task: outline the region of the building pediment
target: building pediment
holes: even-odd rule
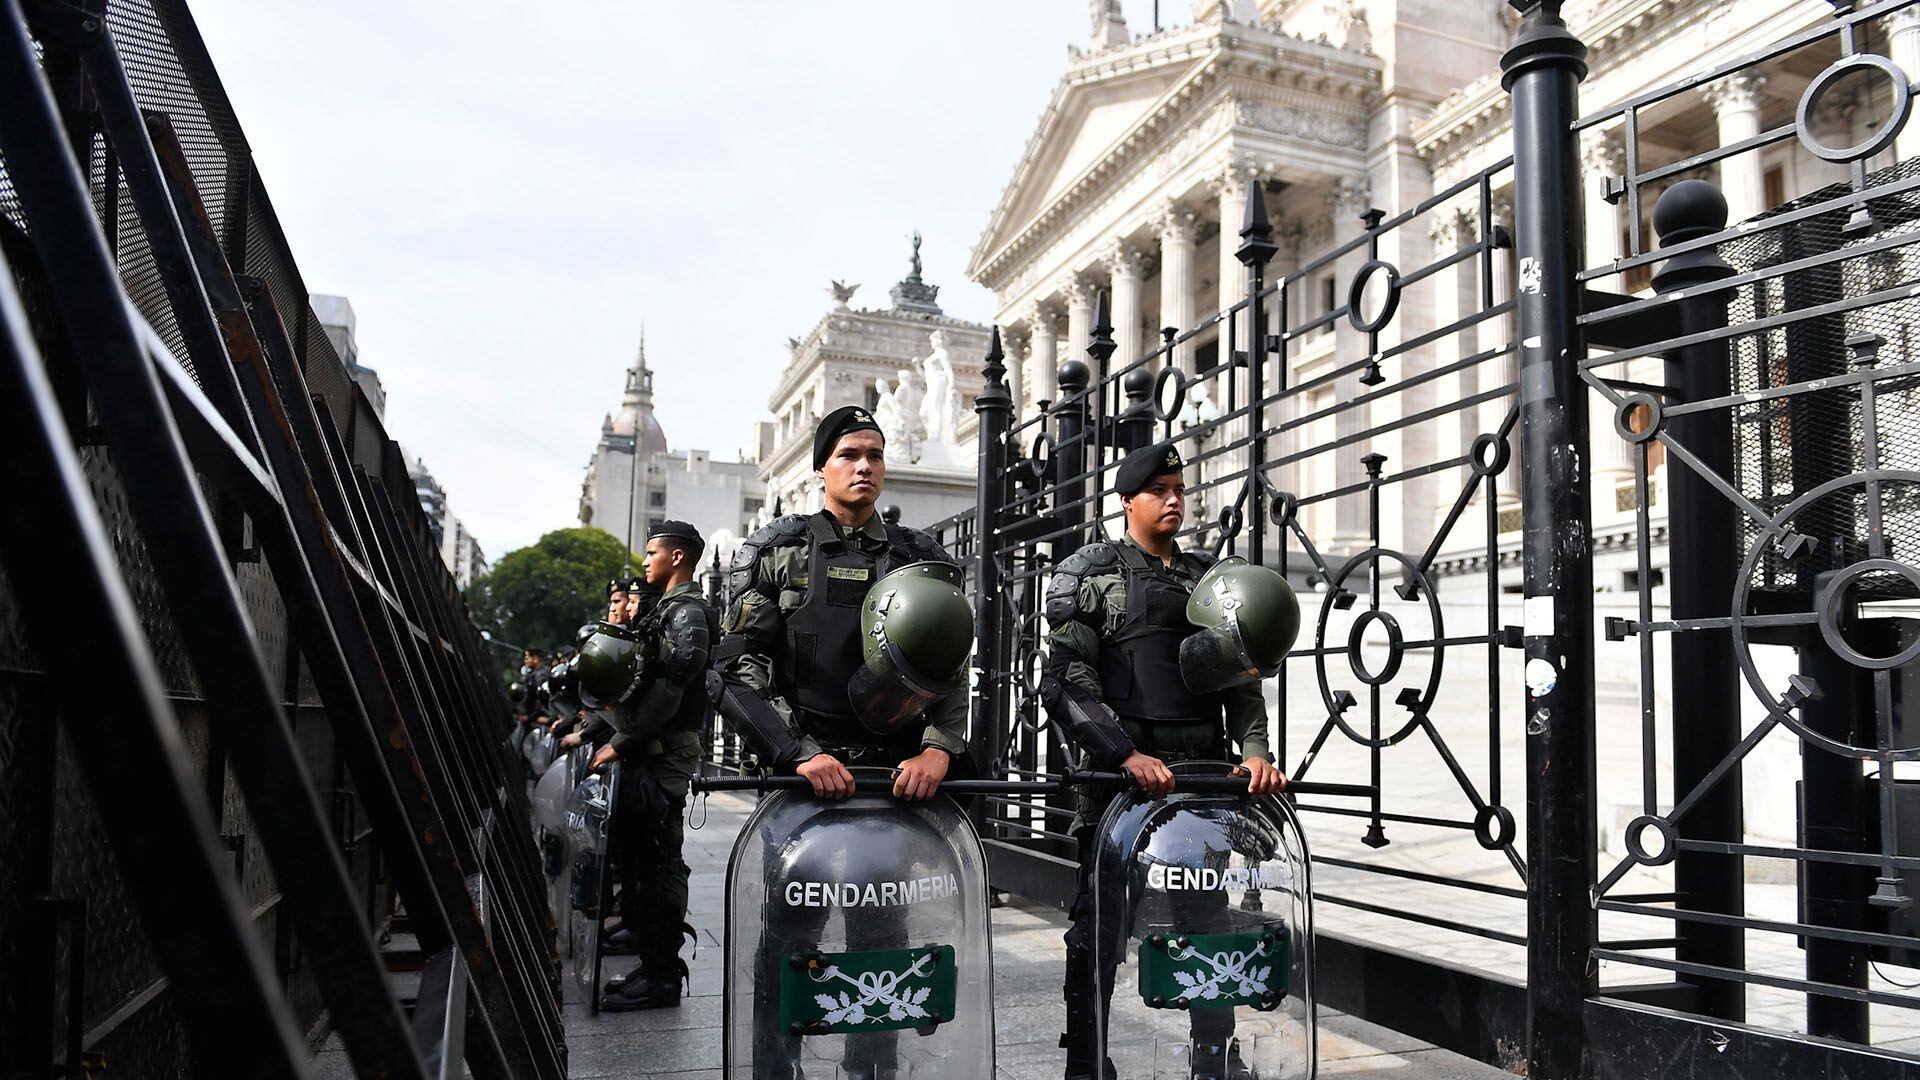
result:
[[[1306,141],[1332,141],[1344,147],[1365,130],[1351,119],[1358,103],[1371,101],[1378,91],[1380,67],[1377,57],[1272,31],[1233,24],[1203,23],[1149,37],[1126,47],[1104,50],[1076,59],[1060,82],[971,257],[967,276],[991,286],[1007,264],[1138,160],[1160,151],[1166,143],[1211,114],[1223,94],[1253,82],[1270,91],[1282,91],[1288,103],[1278,121],[1263,124],[1264,114],[1235,118]],[[1319,103],[1334,120],[1324,124],[1311,121]]]

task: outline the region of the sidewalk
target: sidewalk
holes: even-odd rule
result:
[[[690,959],[693,992],[678,1009],[590,1016],[569,973],[567,980],[566,1034],[573,1078],[621,1077],[636,1080],[717,1080],[720,1076],[723,884],[731,843],[753,806],[751,799],[719,794],[709,800],[704,828],[688,831],[685,858],[692,871],[690,921],[699,932],[698,956]],[[1017,900],[994,912],[997,1056],[1001,1080],[1059,1080],[1063,1056],[1057,1044],[1064,1013],[1059,981],[1064,957],[1064,914]],[[1493,1080],[1508,1074],[1357,1019],[1323,1010],[1319,1019],[1321,1076],[1404,1080]],[[629,957],[610,958],[609,970],[618,974],[634,963]]]

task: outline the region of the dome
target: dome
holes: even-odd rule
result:
[[[627,372],[626,387],[620,411],[613,415],[607,430],[614,435],[632,437],[638,432],[636,443],[644,451],[664,454],[668,452],[668,441],[653,411],[652,374],[645,361],[644,342],[643,338],[634,364]]]

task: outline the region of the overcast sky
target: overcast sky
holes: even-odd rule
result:
[[[360,354],[388,389],[388,430],[426,462],[491,558],[575,522],[580,483],[604,414],[615,408],[644,323],[660,418],[673,449],[699,448],[727,457],[747,446],[793,336],[803,336],[826,309],[829,278],[864,284],[854,303],[878,307],[906,268],[909,232],[924,232],[926,273],[951,315],[983,321],[992,316],[991,294],[964,279],[964,265],[1064,68],[1067,44],[1087,39],[1087,0],[1014,0],[614,3],[567,7],[484,0],[333,0],[192,0],[191,6],[238,113],[309,289],[348,296],[357,312]],[[1151,0],[1126,4],[1136,29],[1151,25]]]

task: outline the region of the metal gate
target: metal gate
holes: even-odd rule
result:
[[[1886,18],[1911,3],[1843,4],[1776,45],[1583,117],[1576,104],[1586,53],[1551,1],[1532,0],[1504,62],[1514,153],[1410,207],[1357,209],[1322,252],[1289,251],[1274,234],[1263,180],[1249,184],[1239,253],[1245,299],[1137,356],[1117,356],[1102,294],[1084,356],[1059,365],[1059,398],[1016,420],[997,336],[980,398],[979,505],[938,530],[969,566],[977,607],[975,753],[991,776],[1058,775],[1068,758],[1036,700],[1046,627],[1039,604],[1051,567],[1082,544],[1125,528],[1109,486],[1120,454],[1171,438],[1188,460],[1190,519],[1179,543],[1243,555],[1288,575],[1304,599],[1303,638],[1267,691],[1276,755],[1290,776],[1371,783],[1371,800],[1302,805],[1314,833],[1323,999],[1335,1007],[1533,1077],[1688,1075],[1914,1075],[1920,1059],[1890,1047],[1920,1034],[1919,999],[1873,963],[1920,963],[1910,906],[1920,850],[1920,786],[1896,766],[1920,756],[1903,704],[1920,648],[1920,571],[1911,562],[1920,524],[1920,363],[1914,359],[1920,167],[1888,153],[1911,111],[1906,76],[1884,56]],[[1682,160],[1644,136],[1652,120],[1759,69],[1810,73],[1792,121]],[[1076,855],[1060,799],[999,799],[982,816],[997,886],[1064,906]],[[1696,177],[1796,140],[1836,181],[1792,202],[1738,189],[1753,218],[1728,224],[1726,199]],[[1625,236],[1589,269],[1582,217],[1590,184],[1625,213]],[[1819,125],[1821,100],[1843,82],[1869,118],[1840,140]],[[1769,839],[1743,823],[1743,806],[1792,806],[1797,836]],[[1774,764],[1742,778],[1742,761],[1765,744]]]

